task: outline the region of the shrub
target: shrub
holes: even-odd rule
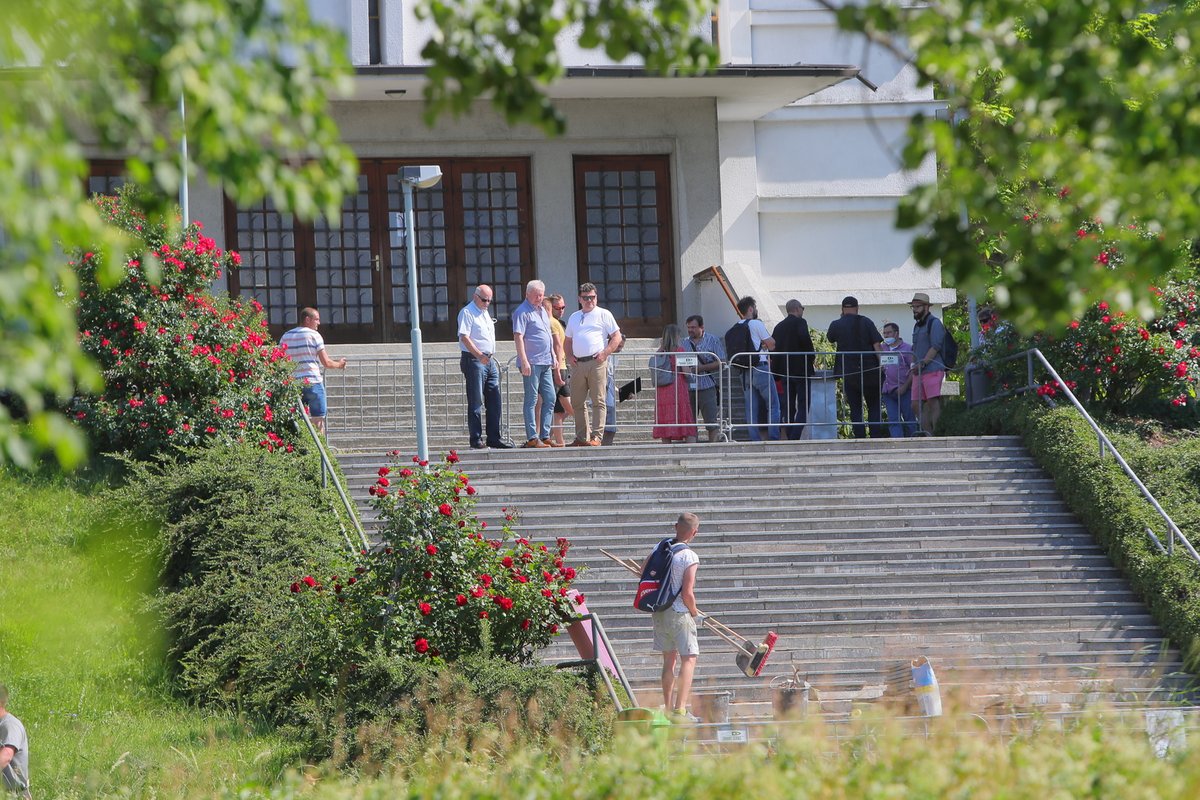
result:
[[[359,648],[401,656],[418,655],[454,660],[466,654],[488,651],[511,662],[528,663],[536,650],[547,645],[563,624],[577,617],[567,596],[578,571],[564,562],[571,544],[561,536],[552,548],[513,534],[516,512],[506,512],[505,526],[493,534],[473,512],[475,490],[466,474],[455,468],[459,458],[452,450],[443,464],[426,469],[424,462],[383,466],[369,491],[382,523],[379,533],[384,545],[363,553],[351,571],[325,577],[293,576],[290,587],[298,606],[313,606],[356,640]]]
[[[973,361],[990,364],[987,374],[998,391],[1010,390],[1027,384],[1024,360],[999,363],[1004,358],[1035,346],[1041,350],[1077,398],[1094,413],[1102,414],[1150,412],[1181,424],[1194,424],[1197,417],[1196,399],[1200,372],[1200,322],[1194,282],[1174,282],[1155,292],[1158,299],[1158,318],[1144,325],[1102,301],[1093,304],[1080,319],[1072,321],[1063,331],[1021,338],[1011,326],[1003,325],[999,331],[984,331],[985,343],[971,355]],[[1062,388],[1047,376],[1038,388],[1039,394],[1055,398]]]
[[[333,491],[320,488],[318,456],[298,450],[289,456],[244,443],[215,445],[152,463],[132,463],[129,483],[115,494],[120,508],[161,525],[162,588],[153,604],[169,635],[168,653],[180,691],[204,703],[230,707],[289,732],[310,757],[368,761],[412,753],[411,743],[443,725],[446,712],[462,713],[455,729],[506,730],[513,714],[524,728],[521,742],[563,741],[593,748],[605,741],[607,717],[578,675],[516,665],[553,634],[544,621],[558,604],[523,593],[516,566],[563,556],[513,541],[498,549],[474,533],[483,529],[459,510],[447,527],[424,528],[423,508],[431,502],[434,517],[445,518],[435,501],[449,502],[457,487],[465,510],[469,484],[450,468],[413,471],[418,485],[406,509],[412,523],[406,535],[438,542],[445,565],[435,565],[437,582],[421,578],[433,556],[394,540],[370,553],[352,552],[333,515]],[[487,594],[470,602],[490,609],[489,617],[424,622],[420,601],[445,610],[458,607],[441,593],[442,582],[454,580],[468,564],[472,575],[482,568],[495,575]],[[414,630],[446,648],[442,658],[414,649]],[[565,564],[554,587],[570,585]],[[516,598],[508,610],[495,601],[501,596]],[[538,618],[539,629],[520,625],[524,618]],[[502,565],[509,552],[516,553],[513,570]],[[518,555],[532,550],[539,556],[527,562]]]
[[[213,282],[241,262],[236,253],[222,251],[197,223],[174,233],[163,224],[151,222],[137,210],[132,188],[115,197],[99,196],[93,199],[102,217],[130,233],[137,244],[126,260],[121,282],[103,291],[96,281],[97,256],[92,252],[80,252],[73,263],[81,285],[76,307],[82,349],[100,365],[106,386],[101,394],[78,396],[69,411],[100,450],[126,452],[143,459],[165,448],[176,450],[216,440],[254,442],[269,450],[292,447],[297,435],[299,389],[291,379],[290,363],[269,335],[260,303],[247,304],[209,293]]]
[[[1077,515],[1128,579],[1169,638],[1180,648],[1189,671],[1200,671],[1200,566],[1179,549],[1173,557],[1159,553],[1145,532],[1147,527],[1163,535],[1163,521],[1130,482],[1113,459],[1100,457],[1094,432],[1072,408],[1050,409],[1033,397],[1014,402],[989,404],[972,410],[956,409],[946,418],[942,430],[954,434],[1019,434],[1039,464],[1051,475],[1068,506]],[[1179,504],[1194,504],[1195,484],[1184,484],[1184,497],[1157,496],[1169,513]],[[1159,459],[1169,460],[1173,457],[1165,453],[1145,463],[1151,465]],[[1196,544],[1200,539],[1194,527],[1189,538]]]
[[[328,638],[342,632],[322,630],[316,620],[296,619],[286,600],[286,578],[298,569],[320,571],[347,557],[349,549],[331,512],[331,490],[321,489],[318,456],[300,452],[284,457],[246,443],[217,445],[153,463],[134,464],[128,484],[116,493],[124,508],[162,526],[159,538],[162,588],[153,604],[169,636],[168,653],[180,690],[199,701],[236,707],[275,724],[296,719],[295,698],[330,688],[332,680],[323,676],[332,670]]]

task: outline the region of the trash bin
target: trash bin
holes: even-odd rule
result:
[[[773,716],[777,720],[800,718],[806,717],[808,712],[810,684],[803,680],[798,686],[790,682],[775,689],[773,699]]]
[[[711,693],[693,693],[692,702],[693,713],[705,723],[722,724],[728,723],[731,703],[734,694],[730,691]]]

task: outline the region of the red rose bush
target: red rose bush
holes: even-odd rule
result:
[[[93,200],[101,216],[128,232],[136,242],[124,263],[122,278],[114,287],[101,288],[96,281],[97,253],[82,252],[73,263],[81,284],[76,304],[81,347],[100,365],[106,386],[100,395],[76,397],[68,413],[87,431],[95,446],[104,451],[125,451],[140,459],[164,450],[223,441],[245,441],[270,449],[291,449],[297,436],[299,390],[291,378],[290,362],[269,334],[261,304],[214,296],[209,287],[241,262],[236,253],[224,251],[195,224],[173,234],[137,211],[128,192],[115,197],[99,196]],[[146,267],[152,259],[158,266],[158,275]]]
[[[512,662],[527,663],[564,625],[576,617],[567,595],[580,570],[565,563],[571,543],[561,537],[552,545],[537,543],[513,533],[517,513],[505,509],[505,523],[496,531],[474,514],[476,491],[466,474],[457,468],[458,457],[452,450],[443,463],[431,466],[415,458],[381,467],[370,489],[371,504],[381,520],[380,542],[343,573],[320,583],[309,576],[297,579],[290,587],[298,602],[322,604],[342,637],[356,637],[355,650],[411,657],[440,657],[448,662],[473,653],[489,653]]]

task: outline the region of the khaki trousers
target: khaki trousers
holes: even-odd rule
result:
[[[604,428],[606,411],[606,389],[607,375],[605,363],[595,359],[589,361],[578,363],[573,367],[571,375],[571,395],[574,406],[575,434],[577,440],[586,441],[593,435],[600,436]],[[585,399],[591,398],[592,412],[592,422],[589,428]]]

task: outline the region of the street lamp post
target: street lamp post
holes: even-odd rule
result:
[[[427,426],[424,397],[424,381],[422,335],[420,326],[419,293],[416,258],[417,249],[413,195],[414,189],[434,187],[442,178],[441,169],[437,165],[403,166],[399,174],[404,200],[407,268],[411,326],[411,339],[413,366],[414,411],[417,439],[418,458],[423,462],[427,462],[429,458],[427,436]]]

